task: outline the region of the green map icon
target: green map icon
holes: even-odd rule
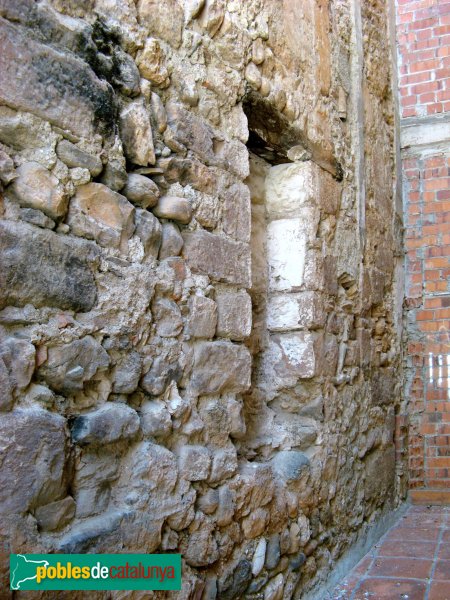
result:
[[[44,560],[31,560],[20,554],[15,555],[11,555],[10,565],[11,573],[10,581],[12,590],[19,590],[22,583],[31,580],[36,579],[37,575],[36,570],[37,566],[49,566],[49,562]]]

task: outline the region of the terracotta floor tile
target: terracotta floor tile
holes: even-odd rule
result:
[[[443,537],[441,541],[450,543],[450,529],[445,529],[443,533]]]
[[[426,587],[426,582],[398,580],[391,580],[379,578],[370,578],[363,581],[354,596],[354,600],[405,600],[406,597],[409,600],[424,600]]]
[[[387,540],[378,548],[378,556],[392,556],[416,558],[423,558],[430,559],[434,558],[437,545],[437,541],[425,542],[427,541],[413,541]]]
[[[439,559],[446,560],[450,560],[450,543],[441,543],[439,550],[438,557]]]
[[[407,515],[399,521],[399,526],[404,527],[417,527],[425,529],[432,528],[439,528],[443,523],[446,517],[442,514],[440,514],[432,513],[434,514],[422,515],[417,514]]]
[[[438,528],[427,529],[423,528],[404,527],[400,526],[392,529],[388,534],[385,539],[388,540],[413,541],[419,540],[424,541],[433,541],[438,539],[440,531]]]
[[[450,585],[446,582],[433,582],[430,589],[428,600],[450,600]]]
[[[354,568],[352,571],[353,574],[365,574],[370,565],[372,560],[373,560],[371,556],[366,555]]]
[[[432,580],[443,580],[448,581],[449,588],[450,586],[450,560],[438,560],[436,564],[435,572]]]
[[[369,575],[374,576],[401,577],[406,578],[425,579],[431,575],[432,560],[428,559],[402,558],[396,558],[380,557],[375,559],[369,572]]]

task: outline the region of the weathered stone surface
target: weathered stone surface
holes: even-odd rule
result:
[[[294,293],[274,295],[269,298],[267,310],[267,325],[269,330],[274,331],[291,331],[299,329],[313,329],[324,326],[326,315],[322,299],[320,295],[314,292],[303,292],[301,293]]]
[[[190,388],[193,393],[200,395],[229,391],[239,393],[247,390],[250,385],[251,363],[251,357],[246,347],[224,342],[203,342],[196,345],[194,349],[194,365],[190,381]]]
[[[153,213],[160,218],[171,219],[183,224],[188,224],[192,218],[192,208],[190,202],[186,199],[173,196],[164,196],[159,199],[157,204],[153,210]]]
[[[142,101],[136,101],[125,106],[120,115],[120,130],[126,156],[133,163],[139,165],[146,166],[155,162],[155,157],[153,143],[153,138],[148,110]]]
[[[15,169],[13,160],[4,152],[0,149],[0,180],[3,184],[7,185],[14,179],[15,175]]]
[[[267,247],[269,270],[269,286],[271,291],[297,291],[303,283],[306,254],[306,247],[307,239],[303,222],[301,219],[279,219],[268,224],[267,231]]]
[[[225,337],[237,341],[242,341],[250,335],[252,323],[252,305],[250,296],[245,291],[235,292],[220,291],[216,293],[217,313],[217,337]]]
[[[100,178],[100,182],[112,190],[117,192],[122,190],[126,184],[128,179],[126,170],[120,161],[114,160],[110,160],[104,168]]]
[[[248,539],[253,539],[259,536],[264,533],[266,527],[269,520],[269,512],[264,508],[259,507],[254,510],[242,521],[242,525],[244,536]],[[264,556],[265,554],[265,544],[264,546]]]
[[[280,572],[276,577],[270,580],[264,591],[264,600],[281,600],[283,596],[283,592],[284,582],[283,576]]]
[[[9,50],[1,53],[0,64],[0,98],[6,105],[31,112],[59,127],[69,130],[78,135],[88,137],[94,134],[97,128],[101,129],[111,127],[115,110],[112,89],[106,82],[99,79],[87,64],[77,58],[36,41],[27,31],[16,25],[0,19],[0,42],[2,47]]]
[[[252,565],[252,574],[255,576],[259,575],[263,568],[264,567],[267,543],[264,537],[260,539],[257,545],[253,556]]]
[[[247,559],[242,559],[237,565],[233,573],[232,581],[230,586],[220,590],[219,595],[225,600],[232,600],[241,597],[245,591],[251,579],[252,574],[251,569],[251,564]]]
[[[128,179],[126,184],[122,191],[123,194],[132,202],[138,205],[142,208],[154,207],[158,201],[159,195],[160,195],[158,186],[149,178],[136,173],[132,173],[128,175]]]
[[[271,570],[277,567],[280,560],[281,555],[280,550],[280,537],[278,533],[275,533],[270,536],[268,540],[266,552],[266,556],[265,565],[267,569]]]
[[[53,219],[57,219],[65,215],[67,208],[68,200],[63,187],[55,176],[38,163],[32,162],[22,164],[16,171],[16,177],[8,190],[19,203],[22,206],[40,210]]]
[[[183,322],[180,310],[176,302],[168,298],[162,298],[157,300],[153,303],[152,308],[157,324],[157,333],[162,337],[176,337],[182,330],[183,326]]]
[[[39,210],[34,209],[30,208],[22,208],[20,211],[20,215],[22,220],[33,225],[44,228],[53,229],[55,226],[55,222]]]
[[[142,431],[145,436],[160,437],[165,437],[170,434],[172,427],[172,423],[169,411],[164,403],[160,401],[155,400],[150,402],[146,402],[142,405],[140,413],[141,419],[141,427]]]
[[[144,376],[141,382],[141,386],[145,391],[154,396],[158,396],[164,392],[170,381],[177,381],[181,378],[182,370],[178,362],[168,357],[169,356],[163,354],[155,359],[150,368]]]
[[[113,392],[121,394],[129,394],[134,392],[138,385],[141,376],[142,368],[142,360],[138,352],[134,351],[128,351],[116,365],[113,371]]]
[[[67,344],[49,347],[47,359],[39,368],[38,373],[55,391],[66,393],[73,393],[82,390],[85,382],[91,380],[98,370],[105,370],[109,365],[109,358],[107,353],[97,341],[92,336],[87,336]]]
[[[145,210],[140,209],[136,209],[135,216],[135,225],[136,223],[135,233],[140,239],[144,247],[145,253],[150,256],[157,258],[162,242],[162,228],[160,223],[156,217],[151,213]]]
[[[308,469],[310,464],[309,460],[306,455],[301,452],[292,450],[287,450],[285,451],[280,451],[276,453],[272,461],[272,467],[275,473],[285,481],[290,482],[298,480],[302,475],[304,471]]]
[[[12,408],[14,399],[13,398],[13,386],[9,374],[9,373],[2,356],[0,359],[0,410],[9,410]]]
[[[6,395],[8,397],[8,389],[18,392],[23,391],[30,383],[35,367],[35,347],[29,341],[15,337],[8,337],[0,341],[0,358],[3,364],[6,369],[3,373],[5,378],[4,383]],[[6,381],[6,377],[8,377],[9,385]]]
[[[150,35],[155,35],[177,48],[181,44],[182,34],[182,28],[184,20],[183,8],[177,0],[165,0],[161,2],[157,0],[139,0],[137,4],[137,9],[140,20],[145,26]]]
[[[58,143],[56,150],[58,156],[68,167],[73,168],[80,167],[78,168],[88,169],[92,176],[98,176],[104,167],[99,157],[88,153],[69,141],[64,139]]]
[[[72,440],[79,445],[104,445],[134,437],[138,431],[140,426],[140,421],[138,415],[132,408],[124,404],[108,402],[97,410],[77,417],[74,421],[72,427]]]
[[[212,300],[203,296],[195,295],[190,300],[189,304],[190,310],[189,317],[186,329],[187,334],[194,338],[210,338],[214,337],[216,331],[217,315],[217,304]]]
[[[35,408],[20,409],[3,415],[0,421],[0,435],[2,450],[2,461],[0,471],[0,504],[3,517],[13,514],[22,513],[35,507],[47,504],[61,497],[65,489],[65,462],[67,449],[65,427],[65,419],[59,415]]]
[[[62,500],[59,500],[37,508],[35,512],[35,516],[40,530],[45,531],[53,531],[66,526],[75,516],[75,502],[71,496],[68,496]]]
[[[127,247],[128,239],[132,234],[134,229],[134,208],[124,196],[112,191],[101,183],[90,183],[78,188],[75,196],[71,199],[67,222],[74,234],[95,240],[101,245],[106,247],[119,248],[125,252]]]
[[[184,244],[184,240],[180,233],[179,229],[174,223],[164,223],[162,226],[162,239],[159,254],[159,259],[162,260],[166,258],[178,256],[180,254]]]
[[[96,303],[96,285],[89,264],[95,254],[90,245],[74,244],[50,231],[38,229],[30,225],[0,220],[0,307],[10,304],[21,306],[31,303],[37,306],[51,306],[78,311],[89,311]]]
[[[168,72],[165,64],[165,55],[157,39],[151,38],[147,38],[144,48],[139,54],[137,58],[137,64],[141,75],[156,85],[165,87],[169,84],[168,77]]]
[[[226,190],[223,201],[223,228],[225,233],[237,241],[246,242],[250,241],[251,222],[250,197],[250,193],[248,187],[242,184],[235,184]]]
[[[204,231],[199,231],[194,233],[187,233],[183,235],[184,240],[183,255],[192,269],[197,272],[210,276],[213,280],[242,285],[249,288],[251,284],[250,263],[250,251],[247,244],[232,241],[227,238],[211,234]]]
[[[188,446],[183,446],[180,451],[178,460],[179,468],[186,478],[191,481],[201,481],[207,479],[210,471],[211,457],[207,448],[200,446],[190,445]]]

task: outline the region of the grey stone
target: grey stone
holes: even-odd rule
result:
[[[78,187],[75,195],[71,200],[67,222],[73,233],[96,241],[101,245],[107,247],[118,248],[126,253],[128,241],[134,230],[134,207],[125,197],[111,190],[102,184],[96,183],[91,183]]]
[[[175,257],[179,255],[183,247],[184,242],[183,238],[180,234],[179,229],[174,223],[164,223],[162,226],[162,240],[159,255],[159,261],[169,257]]]
[[[45,386],[38,384],[32,384],[27,391],[25,397],[28,402],[33,403],[39,403],[43,405],[43,408],[50,408],[54,405],[55,396],[51,390]]]
[[[100,174],[103,168],[103,164],[99,157],[88,153],[69,141],[64,139],[57,144],[56,152],[58,156],[68,167],[73,168],[80,167],[78,168],[88,169],[92,176],[96,176]]]
[[[266,552],[266,556],[265,565],[268,570],[276,569],[281,557],[280,548],[280,537],[278,533],[275,533],[270,536],[268,540]]]
[[[210,517],[205,516],[202,512],[197,512],[195,522],[191,527],[191,529],[197,528],[192,531],[187,542],[187,548],[181,547],[182,554],[188,565],[195,567],[201,567],[213,564],[219,557],[217,542],[213,534],[214,528],[214,524]]]
[[[218,527],[224,527],[232,523],[235,510],[235,493],[226,485],[219,487],[219,504],[216,515],[217,523]]]
[[[141,420],[141,427],[142,431],[145,436],[160,437],[165,437],[171,433],[172,429],[172,423],[169,411],[164,403],[157,400],[146,402],[142,404],[140,412]]]
[[[76,502],[76,517],[85,517],[94,515],[106,510],[110,499],[111,491],[111,485],[118,477],[118,461],[114,455],[108,451],[110,447],[102,448],[105,451],[100,453],[98,448],[86,450],[85,448],[75,465],[75,472],[72,484],[72,488]]]
[[[208,165],[213,165],[218,163],[215,155],[213,142],[214,138],[214,133],[210,126],[201,119],[183,107],[179,104],[169,103],[166,106],[168,124],[177,142],[181,144],[193,152],[204,162]]]
[[[42,211],[31,208],[22,208],[20,211],[20,216],[22,220],[39,227],[51,229],[55,228],[55,221],[46,216]]]
[[[201,511],[208,515],[212,514],[216,511],[219,504],[219,489],[209,488],[205,494],[201,495],[198,501],[198,505]]]
[[[107,547],[111,548],[111,541],[108,541],[113,533],[119,531],[120,525],[127,512],[114,510],[85,520],[76,527],[72,529],[59,540],[57,547],[60,552],[72,554],[85,553],[89,550],[94,549],[105,540],[103,548],[104,553]],[[116,538],[115,543],[119,542]],[[101,552],[101,545],[99,550]]]
[[[98,371],[106,369],[109,365],[109,358],[107,353],[99,343],[92,336],[85,336],[84,338],[62,345],[49,347],[47,360],[39,368],[38,373],[56,392],[71,393],[81,391],[85,382],[91,380]]]
[[[162,242],[162,228],[158,219],[151,213],[145,210],[140,209],[136,209],[135,216],[135,225],[136,223],[135,233],[140,239],[147,255],[157,258]]]
[[[295,481],[300,479],[304,472],[304,471],[309,469],[310,465],[308,457],[303,452],[292,450],[278,451],[271,461],[273,470],[277,475],[287,482]]]
[[[247,588],[252,578],[251,562],[246,559],[241,559],[234,570],[231,585],[225,589],[220,589],[219,597],[224,600],[234,600],[241,597]]]
[[[31,113],[13,110],[6,106],[0,106],[0,140],[9,147],[19,151],[40,148],[48,148],[52,153],[56,140],[56,136],[52,131],[50,124]]]
[[[10,379],[8,370],[2,357],[0,357],[0,410],[10,410],[12,407],[14,402],[13,393],[13,387],[12,383]]]
[[[269,581],[264,591],[264,600],[282,600],[284,583],[283,575],[280,572],[278,575]]]
[[[3,184],[8,185],[15,177],[15,169],[13,160],[4,152],[0,149],[0,180]]]
[[[246,391],[250,387],[251,365],[251,356],[246,347],[224,342],[202,342],[195,346],[194,353],[194,365],[190,382],[190,390],[197,395],[211,394],[228,391],[238,393]]]
[[[139,353],[135,351],[129,351],[119,360],[114,369],[113,374],[113,392],[120,394],[129,394],[134,392],[138,386],[142,370],[142,360]]]
[[[78,311],[89,311],[96,303],[96,287],[93,275],[87,263],[94,253],[89,244],[75,244],[48,230],[38,229],[30,225],[8,221],[0,221],[0,309],[9,304],[23,306],[31,302],[35,306],[50,306]]]
[[[191,297],[189,304],[189,316],[186,328],[186,333],[193,338],[211,338],[215,335],[217,319],[217,308],[216,303],[212,300],[203,296],[195,295]]]
[[[22,206],[34,209],[40,210],[52,219],[57,219],[65,215],[67,209],[68,201],[64,188],[53,174],[40,164],[35,162],[28,162],[21,165],[16,171],[17,176],[9,187],[8,190],[18,202]]]
[[[252,323],[252,304],[250,296],[245,291],[233,292],[226,292],[220,291],[216,293],[217,313],[217,337],[225,337],[237,341],[242,341],[250,335]]]
[[[122,192],[130,201],[138,205],[142,208],[154,207],[157,203],[160,195],[159,189],[155,182],[149,178],[137,173],[132,173],[128,175],[127,182]]]
[[[234,184],[224,192],[223,209],[223,229],[225,233],[237,241],[246,242],[250,242],[251,220],[251,209],[250,192],[248,186],[241,184]]]
[[[211,461],[211,455],[206,447],[194,445],[189,445],[181,447],[178,463],[180,472],[182,472],[184,477],[190,481],[202,481],[207,479],[209,474]]]
[[[125,95],[133,97],[138,95],[140,92],[140,74],[135,62],[131,56],[119,48],[115,48],[114,55],[114,68],[112,78],[112,83]]]
[[[125,153],[128,159],[134,164],[145,166],[155,163],[155,157],[149,113],[143,102],[139,101],[134,101],[123,108],[120,114],[120,131]]]
[[[297,553],[293,555],[290,559],[290,563],[289,564],[290,568],[294,571],[298,570],[306,561],[306,557],[304,553],[302,552],[297,552]]]
[[[184,242],[183,255],[191,269],[195,272],[210,276],[215,281],[237,284],[247,287],[251,286],[250,252],[248,245],[240,242],[236,242],[224,237],[203,231],[183,234]]]
[[[235,475],[238,469],[237,454],[235,448],[231,448],[219,449],[214,452],[212,462],[210,475],[208,480],[210,483],[214,483],[225,480]]]
[[[167,127],[167,115],[163,104],[161,99],[158,94],[152,91],[151,100],[151,105],[153,117],[157,127],[159,133],[164,133]]]
[[[117,160],[110,160],[105,166],[102,173],[99,181],[112,190],[117,192],[122,190],[125,185],[126,185],[128,177],[125,169],[121,162]]]
[[[139,430],[140,422],[138,415],[132,408],[124,404],[108,402],[95,411],[79,416],[74,420],[72,427],[72,440],[79,445],[85,445],[89,444],[98,445],[103,445],[127,439],[133,438]]]
[[[113,90],[108,83],[98,78],[90,67],[78,58],[44,44],[29,35],[29,31],[2,19],[0,23],[0,32],[2,47],[9,48],[9,52],[2,52],[0,59],[0,100],[9,106],[29,111],[57,126],[83,137],[91,137],[97,130],[112,131],[115,112]]]
[[[181,378],[182,370],[177,361],[169,361],[165,356],[159,356],[154,361],[150,369],[144,376],[141,382],[141,387],[151,395],[158,396],[163,393],[170,381],[177,381]]]
[[[2,451],[2,460],[0,470],[0,507],[4,519],[7,515],[22,513],[55,500],[64,494],[65,486],[65,464],[67,449],[67,438],[65,430],[65,418],[35,407],[24,409],[18,409],[2,415],[0,422],[0,436]]]
[[[182,224],[188,224],[192,218],[192,210],[191,203],[187,200],[183,198],[172,196],[164,196],[159,199],[157,205],[154,207],[153,212],[157,217],[174,220]]]
[[[264,586],[267,582],[268,580],[268,576],[267,572],[266,572],[261,575],[251,580],[250,584],[247,589],[247,594],[257,594]]]
[[[37,508],[35,512],[35,515],[40,531],[53,531],[64,527],[75,517],[75,502],[70,495],[65,498]]]
[[[0,356],[9,374],[9,379],[14,390],[24,390],[29,384],[35,368],[35,346],[26,340],[11,336],[4,339],[0,342]]]
[[[168,298],[160,298],[152,303],[152,310],[157,326],[157,333],[162,337],[176,337],[181,333],[183,326],[183,321],[180,310],[176,302]]]

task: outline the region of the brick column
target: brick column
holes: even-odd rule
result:
[[[406,349],[407,363],[405,392],[409,407],[409,461],[411,497],[415,502],[450,502],[450,228],[450,0],[397,0],[397,36],[399,56],[399,82],[401,113],[401,135],[405,216],[406,276],[405,304],[407,332]]]

